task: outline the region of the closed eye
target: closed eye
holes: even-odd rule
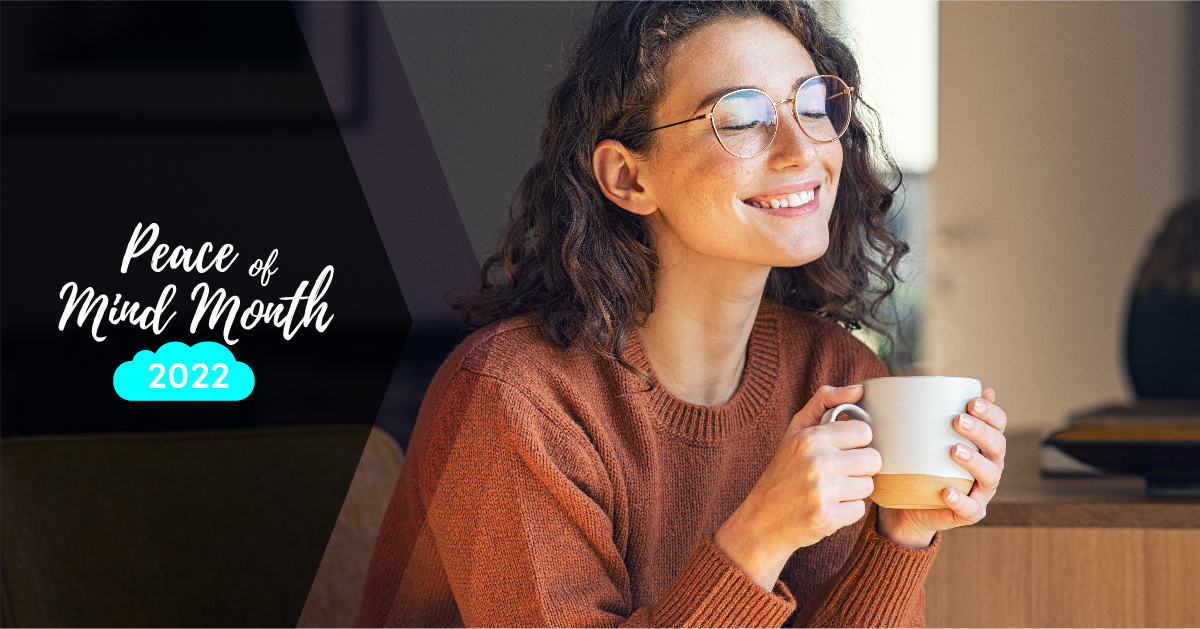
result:
[[[727,124],[720,127],[720,130],[730,132],[739,132],[751,130],[764,124],[763,121],[751,120],[741,124]]]

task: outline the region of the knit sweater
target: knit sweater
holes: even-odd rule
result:
[[[887,373],[872,351],[832,321],[764,301],[751,332],[743,378],[732,400],[717,408],[683,402],[659,386],[651,386],[614,359],[601,357],[578,344],[562,350],[543,340],[532,318],[518,318],[495,323],[473,333],[450,355],[436,375],[423,403],[403,471],[384,519],[370,564],[356,626],[783,626],[922,626],[925,579],[940,540],[919,551],[901,548],[875,532],[873,507],[861,521],[793,554],[771,592],[759,586],[712,543],[713,534],[747,496],[771,458],[792,417],[822,384],[842,386]],[[636,333],[621,352],[632,365],[654,373]]]

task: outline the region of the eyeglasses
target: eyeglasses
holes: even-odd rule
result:
[[[815,142],[825,143],[838,139],[847,129],[851,118],[853,89],[835,75],[817,75],[803,82],[791,99],[776,101],[759,89],[740,89],[724,95],[714,105],[710,112],[697,117],[629,135],[620,139],[626,139],[652,132],[708,118],[718,141],[727,152],[736,157],[747,158],[757,156],[768,149],[776,136],[779,124],[778,105],[791,103],[793,116],[804,134]]]

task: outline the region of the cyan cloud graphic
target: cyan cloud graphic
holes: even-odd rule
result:
[[[119,396],[130,401],[233,401],[245,399],[254,389],[255,377],[251,368],[244,363],[237,362],[232,352],[225,346],[216,342],[204,341],[191,346],[181,342],[167,342],[156,351],[143,350],[138,352],[131,361],[122,363],[113,374],[113,386]]]

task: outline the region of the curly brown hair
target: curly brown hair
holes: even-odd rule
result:
[[[794,1],[727,0],[718,2],[694,1],[602,2],[578,43],[565,77],[553,91],[536,159],[515,193],[501,250],[486,260],[481,273],[481,290],[454,304],[469,326],[532,313],[546,339],[563,348],[579,340],[595,351],[625,363],[619,351],[635,325],[641,326],[654,308],[654,287],[658,261],[645,218],[622,209],[602,194],[593,170],[593,149],[602,139],[619,138],[630,151],[643,156],[653,148],[654,134],[631,135],[654,127],[656,110],[667,89],[664,67],[672,46],[693,30],[719,19],[766,16],[790,30],[808,50],[819,74],[837,75],[861,94],[858,66],[848,46],[826,30],[812,6]],[[831,219],[829,248],[821,258],[800,267],[771,269],[765,296],[786,306],[832,318],[850,329],[868,328],[890,337],[878,309],[898,282],[897,265],[909,247],[889,228],[888,217],[901,173],[880,142],[876,112],[858,98],[848,131],[840,139],[846,157]],[[880,173],[886,173],[895,183],[889,187]]]

